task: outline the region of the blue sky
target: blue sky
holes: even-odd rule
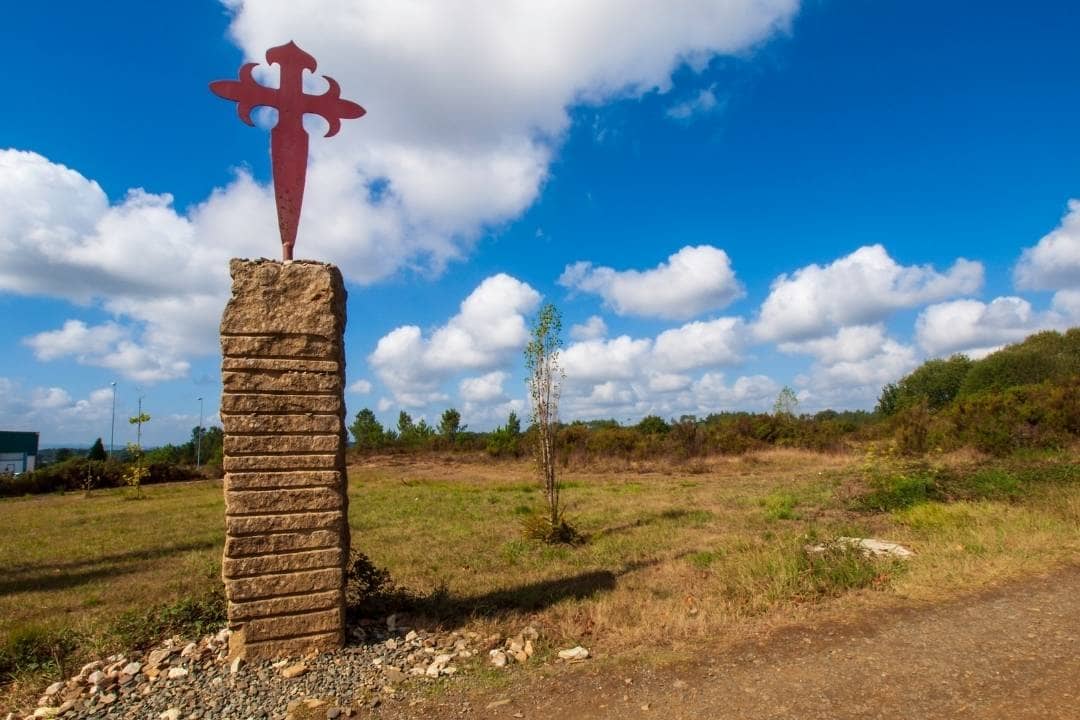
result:
[[[871,408],[880,388],[928,358],[961,351],[979,355],[1040,329],[1080,324],[1080,204],[1080,87],[1074,35],[1080,9],[1068,2],[980,3],[719,0],[694,6],[652,2],[456,3],[323,2],[306,4],[207,2],[22,5],[7,10],[0,37],[10,61],[0,71],[8,95],[0,121],[0,295],[8,342],[0,361],[0,428],[40,430],[43,443],[87,444],[109,433],[111,382],[117,382],[117,445],[127,441],[138,392],[153,419],[145,432],[151,443],[183,440],[197,421],[200,395],[212,423],[220,393],[215,329],[228,291],[227,258],[278,254],[268,157],[268,114],[252,130],[205,86],[293,38],[369,112],[327,141],[315,139],[297,255],[338,263],[349,281],[348,415],[367,405],[391,423],[401,407],[432,420],[453,405],[474,428],[491,428],[512,409],[527,413],[520,355],[523,334],[540,301],[560,306],[566,325],[564,416],[618,418],[767,408],[784,384],[799,391],[802,409]]]

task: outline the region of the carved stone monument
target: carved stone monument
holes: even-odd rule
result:
[[[328,124],[327,138],[339,132],[342,120],[363,117],[365,108],[341,97],[339,83],[324,75],[327,90],[314,96],[303,91],[303,73],[316,71],[316,59],[291,42],[267,51],[266,62],[279,65],[279,87],[267,87],[254,80],[255,62],[242,65],[238,79],[211,82],[211,92],[236,103],[240,119],[252,126],[251,111],[258,106],[276,107],[279,116],[271,134],[271,158],[283,262],[235,260],[231,261],[232,293],[221,323],[225,489],[226,503],[226,540],[223,565],[232,657],[263,659],[340,648],[344,643],[345,571],[350,541],[347,514],[347,497],[343,335],[346,318],[346,294],[341,272],[332,265],[308,261],[292,262],[306,181],[309,139],[303,124],[304,114],[319,114]]]
[[[226,513],[226,539],[223,565],[231,639],[231,655],[254,660],[339,648],[344,642],[344,589],[349,540],[347,483],[345,468],[345,430],[343,334],[346,320],[346,293],[340,271],[332,265],[306,261],[232,260],[232,293],[221,323],[223,393],[220,412],[223,425]]]

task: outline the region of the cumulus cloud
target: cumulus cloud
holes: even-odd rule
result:
[[[230,251],[250,249],[242,243],[254,235],[272,237],[273,215],[265,215],[263,230],[255,213],[234,217],[220,209],[225,193],[216,193],[184,218],[171,207],[172,197],[131,190],[121,202],[111,206],[98,183],[34,153],[0,149],[0,251],[9,261],[0,266],[0,291],[60,298],[78,305],[98,304],[118,319],[92,328],[77,320],[29,339],[41,360],[53,360],[70,354],[85,363],[116,369],[128,377],[147,383],[187,374],[187,357],[210,354],[217,351],[217,327],[228,286],[227,264]],[[228,190],[232,202],[266,194],[246,176],[240,174]],[[72,342],[78,336],[91,345]]]
[[[712,85],[699,91],[696,95],[686,100],[673,105],[665,112],[666,116],[677,121],[688,121],[698,116],[713,113],[720,109],[724,105],[716,94],[716,86]]]
[[[505,274],[497,274],[486,279],[462,302],[458,313],[425,338],[419,327],[409,325],[398,327],[380,339],[368,359],[369,364],[401,405],[416,407],[447,399],[446,393],[440,390],[441,384],[456,372],[468,370],[489,370],[502,364],[521,351],[528,339],[525,315],[535,309],[541,296],[527,284]]]
[[[746,332],[743,322],[737,318],[726,317],[706,322],[692,322],[661,332],[655,337],[634,338],[627,335],[606,339],[583,340],[569,345],[562,354],[562,366],[566,374],[563,402],[568,417],[639,417],[646,414],[676,415],[688,412],[717,411],[720,396],[716,393],[716,368],[735,365],[742,361]],[[715,375],[711,384],[700,385],[701,378],[694,375],[704,370]],[[730,392],[722,397],[724,402],[734,402],[741,397]]]
[[[349,385],[348,390],[351,393],[361,395],[371,394],[373,387],[371,382],[365,379],[359,379]]]
[[[989,303],[968,299],[932,305],[921,312],[916,322],[916,340],[930,356],[943,356],[962,352],[974,358],[980,358],[1007,344],[1021,341],[1030,334],[1041,330],[1062,328],[1068,324],[1066,318],[1054,311],[1036,312],[1027,300],[1011,296],[997,298]]]
[[[607,326],[603,319],[597,315],[593,315],[587,319],[584,323],[573,325],[570,329],[570,337],[576,340],[592,340],[602,338],[607,334]]]
[[[582,261],[567,266],[558,281],[561,285],[575,290],[598,294],[617,314],[684,320],[708,311],[722,308],[745,293],[736,277],[726,253],[720,248],[703,245],[694,247],[684,247],[654,268],[644,271],[632,270],[618,271],[609,267],[594,267],[591,262]]]
[[[884,323],[860,325],[841,328],[833,335],[804,341],[780,343],[778,347],[783,353],[811,355],[816,360],[807,374],[802,375],[798,383],[803,389],[808,406],[823,408],[829,406],[835,408],[865,407],[874,401],[884,384],[896,381],[916,367],[921,358],[915,348],[901,343],[887,336]]]
[[[459,384],[459,396],[467,402],[484,404],[507,399],[503,385],[509,374],[504,371],[494,371],[480,376],[464,378]]]
[[[1057,228],[1039,240],[1035,246],[1024,250],[1014,271],[1014,280],[1018,288],[1032,290],[1047,290],[1080,289],[1080,200],[1069,201],[1068,211]]]
[[[377,215],[382,223],[348,223],[348,243],[328,240],[312,227],[301,227],[298,247],[309,245],[344,268],[359,266],[351,258],[390,252],[389,263],[422,262],[435,268],[460,255],[480,229],[515,218],[535,200],[547,176],[550,163],[570,123],[569,107],[669,90],[673,71],[686,62],[699,69],[714,55],[742,52],[787,26],[798,8],[797,0],[742,0],[678,8],[642,2],[496,3],[479,2],[410,4],[336,0],[300,5],[272,0],[225,0],[233,15],[231,34],[252,60],[262,61],[265,50],[288,36],[312,53],[353,99],[367,107],[367,115],[327,143],[313,141],[311,173],[316,186],[328,163],[335,165],[334,180],[358,215]],[[382,189],[374,199],[366,190],[375,183]],[[311,80],[311,91],[318,92],[322,80]],[[613,17],[621,28],[612,33]]]
[[[835,335],[798,342],[785,342],[777,345],[781,351],[789,354],[796,353],[813,355],[822,362],[828,364],[864,360],[880,350],[886,341],[885,327],[882,323],[871,325],[859,325],[840,328]]]
[[[765,375],[741,376],[730,385],[725,384],[723,373],[705,373],[693,386],[694,394],[700,412],[713,412],[745,409],[761,411],[771,407],[782,387]]]
[[[724,317],[709,321],[690,322],[680,327],[667,330],[657,336],[654,348],[654,356],[657,367],[664,370],[680,371],[710,366],[735,364],[741,360],[741,352],[745,343],[745,326],[740,318]]]
[[[575,383],[602,382],[611,379],[629,379],[638,376],[650,359],[653,345],[652,340],[647,338],[636,339],[623,335],[615,338],[583,341],[571,344],[562,352],[561,363],[568,377]]]
[[[960,258],[945,273],[939,272],[930,266],[903,266],[895,262],[880,244],[864,247],[825,266],[814,264],[802,268],[789,275],[781,275],[772,283],[770,293],[763,304],[754,331],[760,340],[803,340],[825,335],[842,326],[871,324],[881,320],[894,311],[977,291],[983,282],[983,264]]]
[[[232,17],[230,32],[248,58],[262,63],[266,49],[292,37],[369,112],[328,142],[313,136],[303,219],[297,246],[297,257],[317,257],[336,263],[351,282],[370,283],[405,268],[435,273],[466,253],[480,230],[517,218],[537,197],[570,121],[569,108],[670,89],[672,72],[686,63],[699,70],[714,55],[740,53],[788,26],[798,7],[798,0],[735,0],[686,8],[644,3],[603,2],[422,4],[335,0],[301,4],[269,0],[223,0]],[[135,190],[113,206],[97,182],[31,152],[0,151],[0,291],[99,304],[129,330],[119,367],[144,379],[181,371],[186,357],[216,352],[216,325],[228,290],[227,257],[275,255],[276,222],[271,192],[243,174],[185,214],[174,210],[171,196]],[[326,82],[313,76],[305,81],[309,92],[321,92]],[[275,83],[276,68],[261,72],[261,81]]]
[[[182,377],[187,374],[190,366],[186,360],[181,360],[171,353],[159,353],[130,339],[128,330],[113,323],[91,326],[77,320],[67,320],[60,329],[40,333],[24,339],[24,343],[31,347],[39,360],[47,361],[71,355],[80,364],[111,369],[128,378],[141,382],[150,383]],[[144,333],[148,338],[153,332]],[[162,347],[164,343],[157,343],[158,348]]]
[[[108,444],[110,435],[113,392],[111,387],[95,388],[84,394],[74,394],[66,388],[53,386],[27,387],[10,378],[0,376],[0,416],[3,420],[5,429],[39,432],[42,445],[66,444],[87,447],[99,436]],[[197,416],[157,414],[153,397],[148,396],[145,406],[154,417],[154,422],[143,426],[144,444],[154,444],[188,436],[192,427],[198,422]],[[134,429],[123,419],[136,411],[129,404],[130,399],[121,388],[118,398],[115,442],[117,447],[123,447],[126,442],[134,440]],[[209,422],[217,418],[215,414],[205,419]]]

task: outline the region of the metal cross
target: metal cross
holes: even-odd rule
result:
[[[314,72],[317,66],[316,60],[291,41],[287,44],[272,48],[266,52],[267,63],[280,65],[280,79],[279,90],[257,84],[252,73],[258,63],[247,63],[240,68],[238,80],[224,80],[212,82],[209,87],[214,94],[238,103],[237,110],[240,119],[248,125],[254,125],[249,113],[257,106],[268,106],[278,109],[278,120],[271,132],[272,169],[282,247],[283,260],[292,260],[305,186],[309,139],[301,121],[305,113],[321,115],[330,125],[325,137],[334,136],[340,129],[341,120],[361,117],[366,111],[359,104],[340,98],[340,85],[328,76],[323,76],[329,85],[328,91],[320,95],[304,94],[302,84],[303,69]]]

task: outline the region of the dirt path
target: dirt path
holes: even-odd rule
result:
[[[588,718],[628,720],[632,718],[837,720],[851,718],[895,718],[1080,719],[1080,566],[946,604],[895,611],[849,624],[799,628],[774,635],[757,643],[718,651],[702,648],[703,663],[659,670],[602,671],[585,663],[551,677],[535,677],[499,693],[445,698],[436,705],[389,709],[385,717],[402,711],[401,717]],[[492,707],[488,704],[509,698],[510,702]]]

